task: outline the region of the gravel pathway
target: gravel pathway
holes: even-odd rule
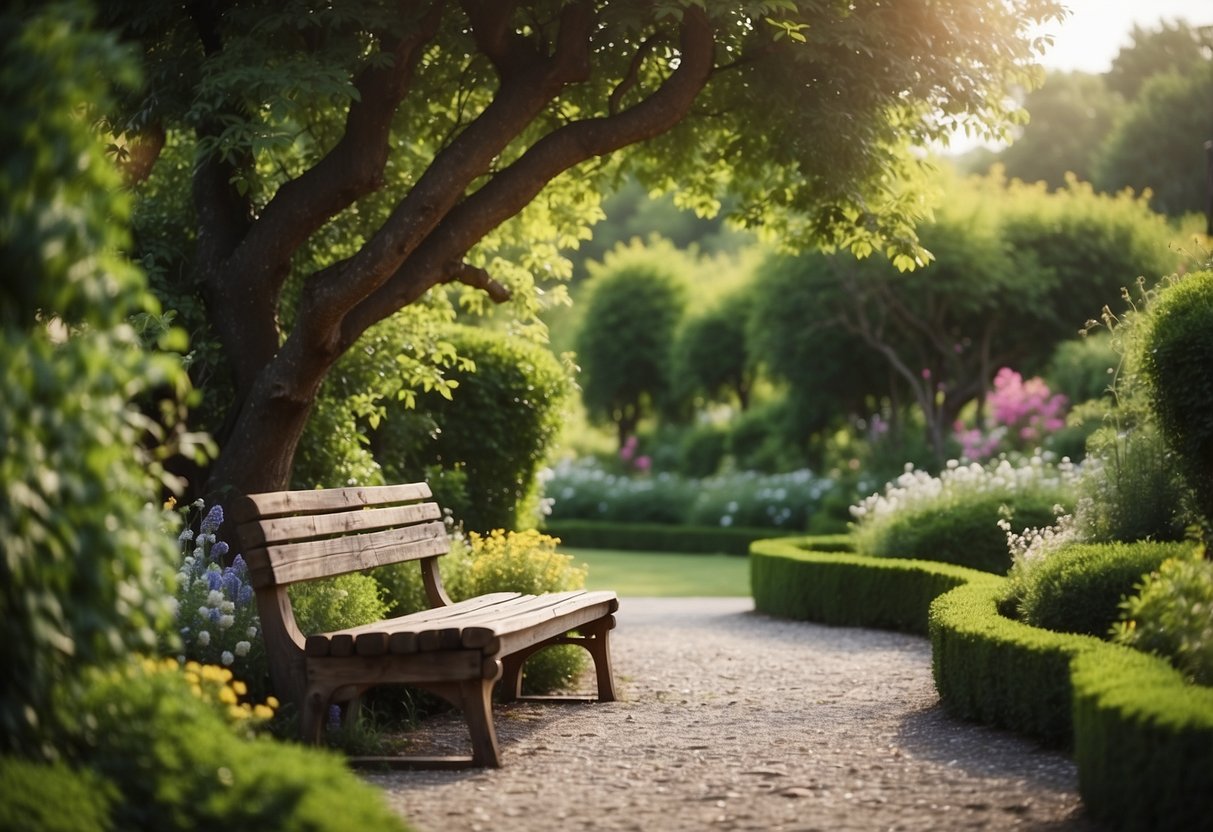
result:
[[[420,832],[590,830],[923,830],[1002,829],[1090,832],[1099,829],[1084,814],[1076,788],[1076,768],[1064,754],[1043,750],[1020,737],[951,719],[941,709],[931,679],[930,643],[917,636],[778,620],[754,613],[750,598],[676,599],[624,598],[611,642],[621,702],[583,705],[517,704],[495,708],[504,766],[496,770],[397,772],[364,774]],[[428,744],[467,749],[461,724],[439,717],[428,721],[419,732]]]

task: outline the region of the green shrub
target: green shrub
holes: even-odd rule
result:
[[[1034,626],[1058,632],[1077,633],[1107,638],[1119,615],[1120,604],[1143,578],[1170,558],[1191,556],[1192,545],[1180,543],[1143,542],[1099,544],[1070,544],[1047,556],[1027,574],[1018,604],[1018,611],[1023,621]]]
[[[84,3],[6,4],[0,15],[0,170],[0,202],[6,209],[0,228],[0,433],[4,443],[0,470],[0,656],[0,750],[43,753],[41,734],[55,719],[49,704],[55,687],[72,683],[82,667],[115,659],[132,649],[152,650],[170,608],[160,580],[176,559],[172,537],[163,532],[168,519],[158,509],[164,474],[155,454],[142,449],[163,439],[162,428],[131,402],[142,396],[150,413],[159,411],[151,391],[178,394],[186,382],[180,368],[165,357],[146,354],[127,319],[159,313],[142,274],[117,253],[129,248],[128,203],[118,176],[81,105],[104,112],[112,84],[131,85],[135,73],[114,36],[90,31],[91,16]]]
[[[1005,617],[998,612],[998,601],[1006,591],[1004,579],[966,584],[942,595],[932,603],[929,615],[934,680],[944,707],[955,716],[1033,736],[1050,745],[1067,746],[1073,742],[1071,661],[1075,655],[1102,647],[1112,650],[1119,649],[1088,636],[1058,633],[1033,627]]]
[[[1208,830],[1213,818],[1213,689],[1184,683],[1180,674],[1160,659],[1131,650],[1111,646],[1077,656],[1072,665],[1075,740],[1074,751],[1081,797],[1090,816],[1111,829],[1138,832],[1161,830]]]
[[[727,450],[728,434],[725,429],[709,424],[697,426],[685,434],[680,444],[678,471],[684,476],[695,478],[708,477],[718,472]]]
[[[47,765],[10,757],[0,757],[0,832],[106,832],[114,828],[110,818],[111,808],[117,796],[113,786],[89,770],[74,770],[61,763]]]
[[[1188,557],[1165,561],[1136,587],[1138,592],[1123,602],[1121,620],[1115,627],[1115,641],[1166,658],[1189,680],[1213,688],[1213,562]]]
[[[626,437],[635,433],[640,418],[669,403],[674,393],[671,352],[686,305],[687,279],[681,262],[660,247],[649,249],[642,244],[609,252],[601,265],[591,264],[585,310],[576,341],[583,401],[589,415],[615,423],[621,447]]]
[[[1076,404],[1107,396],[1113,381],[1114,370],[1120,364],[1120,358],[1106,333],[1096,333],[1082,338],[1061,342],[1054,351],[1045,374],[1045,378],[1051,389],[1066,396],[1069,402]]]
[[[1174,464],[1183,471],[1191,488],[1195,491],[1200,511],[1206,516],[1213,516],[1213,379],[1208,371],[1213,364],[1213,270],[1191,274],[1161,291],[1150,310],[1142,345],[1140,364],[1149,389],[1150,403],[1166,443],[1175,453]]]
[[[752,302],[750,287],[746,286],[718,300],[713,307],[686,320],[674,341],[672,357],[674,376],[681,388],[680,395],[689,399],[698,398],[711,402],[724,402],[737,405],[743,412],[748,406],[755,373],[755,360],[747,353],[746,324]]]
[[[439,569],[447,594],[455,601],[495,592],[509,591],[533,594],[584,589],[586,568],[574,566],[570,557],[556,551],[558,540],[535,531],[509,532],[498,530],[486,536],[471,533],[466,543],[459,539],[453,540],[450,553],[440,559]],[[567,686],[585,667],[585,652],[580,648],[569,644],[544,649],[528,659],[524,676],[524,692],[543,693]],[[401,615],[428,608],[419,566],[413,562],[378,568],[373,574],[384,590],[392,616]]]
[[[937,596],[969,581],[999,581],[995,577],[960,567],[920,560],[875,558],[846,552],[847,538],[836,536],[757,541],[751,548],[751,589],[758,612],[834,625],[873,627],[927,634],[929,606]]]
[[[1056,516],[1055,506],[1072,504],[1072,485],[1077,473],[1066,462],[1055,467],[1035,456],[1017,468],[1004,460],[984,468],[976,463],[964,466],[951,463],[937,478],[921,471],[908,472],[887,486],[883,493],[872,495],[853,510],[857,518],[855,540],[860,553],[884,557],[910,557],[952,563],[998,574],[1006,573],[1011,564],[1005,533],[998,522],[1005,517],[1014,530],[1051,525]]]
[[[376,621],[385,617],[390,605],[384,600],[381,586],[370,574],[350,573],[334,577],[291,584],[288,591],[297,625],[305,635],[344,629]]]
[[[562,412],[572,387],[568,371],[544,348],[520,338],[474,327],[454,326],[444,333],[461,358],[469,359],[475,366],[457,365],[446,372],[449,381],[457,384],[450,398],[436,392],[417,397],[417,410],[432,420],[431,438],[408,437],[416,445],[398,446],[399,436],[386,430],[375,440],[376,453],[390,481],[418,480],[433,465],[445,471],[458,471],[465,480],[466,503],[444,507],[463,511],[454,516],[467,530],[486,531],[491,529],[533,526],[539,518],[537,475],[561,426]],[[399,415],[388,413],[388,425]]]
[[[1123,413],[1116,416],[1113,424],[1097,429],[1087,440],[1088,455],[1078,489],[1079,497],[1075,514],[1083,540],[1091,542],[1133,541],[1146,539],[1176,541],[1184,539],[1188,522],[1189,493],[1180,475],[1175,455],[1166,448],[1155,426],[1146,420],[1128,418]]]
[[[171,661],[166,665],[146,664],[96,676],[81,703],[78,758],[117,786],[122,798],[114,803],[112,816],[116,829],[161,832],[221,829],[239,832],[269,829],[345,830],[349,829],[404,830],[404,823],[387,807],[379,792],[350,773],[337,755],[249,735],[249,709],[230,704],[238,694],[217,667],[182,670]]]

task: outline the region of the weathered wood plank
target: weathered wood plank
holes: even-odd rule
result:
[[[426,502],[409,505],[347,511],[335,513],[281,517],[246,523],[240,526],[238,533],[241,544],[246,548],[260,547],[277,543],[300,541],[337,535],[363,532],[421,523],[442,518],[442,511],[436,503]]]
[[[393,485],[273,492],[248,495],[233,499],[225,507],[225,513],[229,521],[240,524],[253,520],[302,513],[319,513],[428,499],[433,495],[426,482]]]
[[[442,522],[434,522],[429,524],[366,534],[254,549],[244,554],[254,587],[289,583],[343,574],[443,554],[449,551],[449,542]]]

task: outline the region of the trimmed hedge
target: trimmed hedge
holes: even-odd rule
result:
[[[1048,744],[1071,747],[1078,767],[1080,793],[1091,815],[1117,830],[1193,829],[1213,831],[1213,688],[1190,685],[1162,659],[1083,635],[1052,632],[1009,619],[997,612],[998,599],[1007,591],[1005,578],[938,563],[828,553],[818,550],[812,538],[758,541],[751,549],[752,584],[756,607],[762,612],[830,624],[896,628],[916,633],[928,607],[935,682],[945,707],[957,716],[1030,735]],[[943,584],[945,589],[932,600],[930,593]]]
[[[553,520],[545,524],[544,532],[558,538],[566,547],[623,550],[745,555],[754,541],[772,537],[776,533],[773,529],[735,527],[697,526],[650,523],[621,523],[581,520]]]
[[[1001,579],[979,571],[940,562],[864,556],[842,551],[824,551],[822,545],[842,546],[849,539],[845,536],[757,541],[751,548],[751,588],[757,610],[768,614],[841,626],[863,626],[925,634],[929,631],[927,613],[932,599],[969,581],[1001,587]]]
[[[1095,637],[1052,632],[1006,618],[997,611],[998,600],[1005,591],[1004,579],[959,586],[932,602],[929,614],[935,684],[945,707],[956,716],[1034,736],[1049,745],[1067,747],[1072,743],[1072,693],[1070,679],[1070,660],[1079,653],[1107,645]]]
[[[1213,830],[1213,688],[1185,684],[1181,675],[1162,659],[1128,649],[1111,647],[1078,655],[1073,662],[1075,756],[1078,766],[1080,793],[1092,816],[1118,830]]]

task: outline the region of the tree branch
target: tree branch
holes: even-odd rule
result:
[[[384,48],[393,58],[390,66],[365,68],[354,84],[357,95],[350,105],[342,138],[320,161],[297,178],[282,184],[234,253],[228,269],[246,280],[268,280],[267,290],[276,293],[289,272],[290,259],[299,246],[324,223],[364,195],[380,187],[387,159],[392,118],[408,91],[423,48],[436,34],[446,0],[435,0],[414,31]]]
[[[443,277],[442,282],[447,283],[458,282],[486,292],[493,301],[498,304],[507,302],[512,296],[508,288],[493,278],[485,269],[473,266],[465,262],[456,261],[447,264],[443,271]]]
[[[646,99],[618,114],[574,122],[559,128],[536,142],[517,160],[457,206],[379,289],[358,304],[343,324],[342,343],[350,343],[367,327],[402,308],[441,280],[442,264],[461,258],[484,235],[521,211],[552,179],[580,163],[666,132],[685,118],[711,75],[714,55],[714,37],[707,16],[698,7],[688,7],[681,28],[679,65],[659,88]]]

